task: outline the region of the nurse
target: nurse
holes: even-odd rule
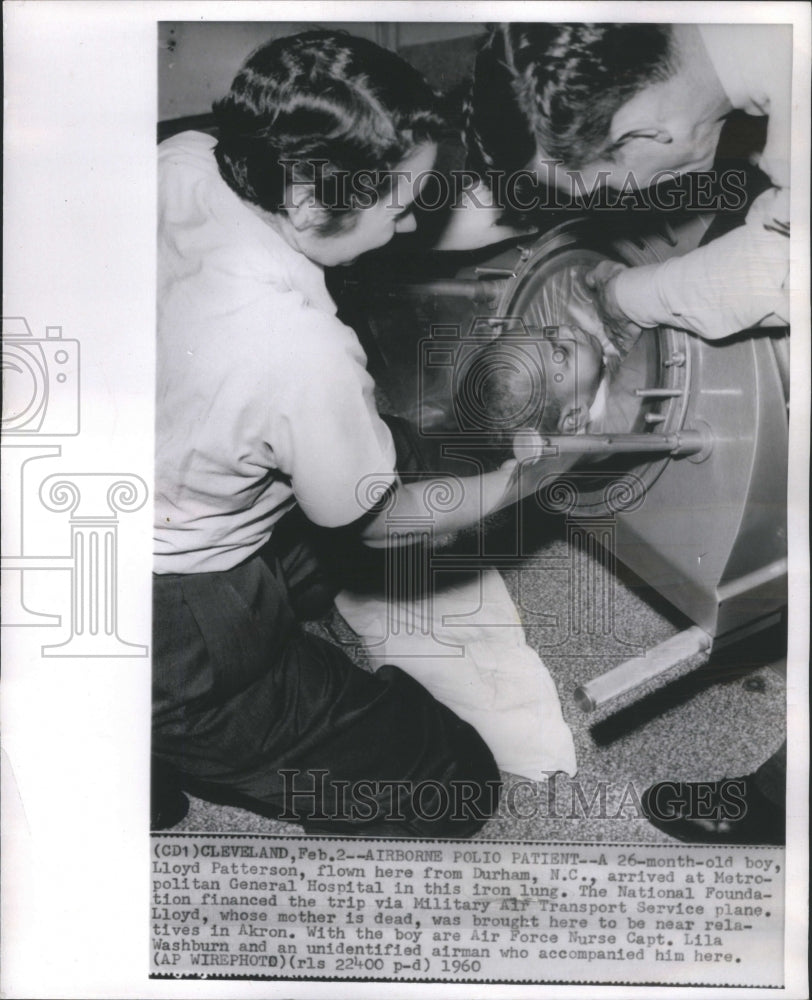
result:
[[[255,52],[235,79],[227,97],[216,105],[219,139],[188,131],[162,143],[159,156],[158,313],[153,690],[153,757],[161,774],[203,797],[330,831],[394,831],[402,835],[467,836],[479,829],[496,808],[500,776],[492,751],[478,731],[389,659],[373,675],[357,667],[339,647],[303,630],[297,618],[308,581],[296,561],[298,533],[306,523],[351,534],[373,548],[387,545],[389,518],[423,516],[427,483],[401,483],[391,432],[377,412],[364,354],[354,332],[337,319],[322,268],[346,264],[413,227],[414,180],[432,167],[442,123],[433,109],[433,94],[419,75],[401,59],[365,40],[331,31],[313,31],[273,41]],[[514,463],[480,476],[439,485],[458,492],[458,502],[434,514],[438,533],[466,527],[520,495]],[[549,726],[544,738],[563,748],[549,760],[574,771],[572,742],[546,671]],[[526,651],[517,617],[510,642],[522,654]],[[539,660],[523,656],[538,693]],[[485,644],[489,669],[505,644]],[[497,598],[515,614],[501,580]]]

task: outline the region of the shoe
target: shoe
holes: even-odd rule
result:
[[[173,775],[157,766],[153,763],[151,779],[151,816],[150,829],[154,831],[172,828],[183,820],[188,813],[190,805],[188,797],[184,794]]]
[[[651,824],[668,835],[686,843],[729,845],[785,845],[785,811],[759,791],[753,775],[714,782],[660,782],[646,789],[641,800],[645,816]]]

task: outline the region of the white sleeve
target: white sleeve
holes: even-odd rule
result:
[[[291,351],[285,362],[286,384],[274,405],[269,440],[277,467],[289,477],[296,500],[310,520],[322,526],[335,527],[356,521],[373,506],[382,491],[395,480],[395,451],[391,433],[378,414],[374,399],[374,382],[365,367],[365,356],[354,332],[330,315],[304,305],[295,316],[285,316],[290,323]]]
[[[708,339],[718,339],[757,325],[787,325],[789,316],[788,276],[789,272],[789,191],[772,187],[753,202],[745,224],[696,250],[661,264],[630,268],[617,276],[615,290],[618,304],[630,319],[642,326],[669,325],[689,330]]]

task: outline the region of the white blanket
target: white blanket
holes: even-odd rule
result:
[[[435,586],[430,597],[414,599],[407,596],[356,594],[345,590],[335,599],[339,612],[364,643],[374,669],[386,663],[397,665],[427,688],[438,700],[475,727],[490,748],[500,769],[539,781],[559,770],[574,775],[576,767],[573,737],[562,715],[553,679],[534,650],[528,646],[520,619],[500,574],[494,569],[483,569],[467,575],[464,582]]]

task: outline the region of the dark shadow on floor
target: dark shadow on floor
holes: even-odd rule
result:
[[[786,655],[787,641],[786,623],[782,621],[778,624],[714,652],[704,666],[656,691],[600,721],[590,728],[590,733],[597,746],[607,746],[654,719],[693,699],[697,694],[719,684],[730,684],[743,678],[764,666],[772,666],[783,661]],[[754,693],[763,693],[765,688],[763,678],[751,678],[743,686]]]

